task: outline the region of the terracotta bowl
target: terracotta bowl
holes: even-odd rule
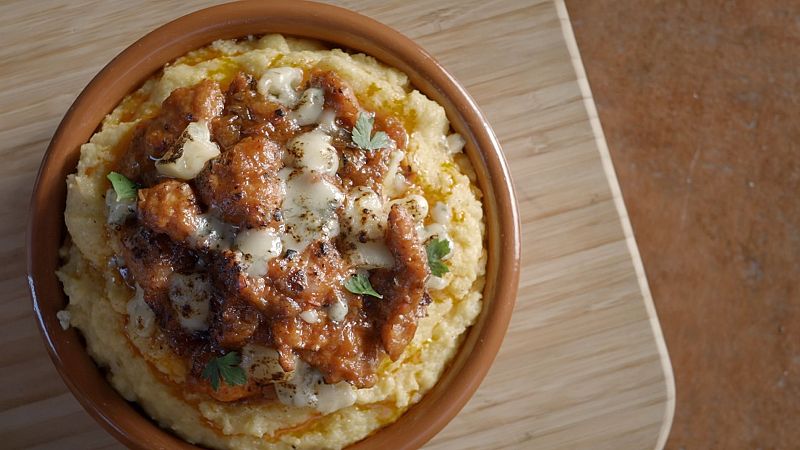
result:
[[[80,145],[88,140],[103,119],[124,96],[137,88],[167,62],[217,39],[275,32],[316,39],[370,55],[406,73],[416,88],[445,107],[453,128],[467,140],[466,151],[477,173],[479,185],[483,192],[487,227],[488,263],[483,309],[454,360],[434,388],[395,422],[354,445],[352,449],[373,448],[411,449],[419,447],[431,438],[453,418],[476,390],[495,357],[507,328],[517,291],[520,249],[518,213],[508,169],[499,145],[488,124],[469,95],[431,56],[403,35],[371,19],[337,7],[300,1],[248,1],[209,8],[184,16],[153,31],[121,53],[96,76],[72,105],[57,130],[44,157],[33,192],[28,233],[28,273],[33,306],[41,332],[55,366],[71,391],[93,417],[124,444],[134,448],[196,448],[160,427],[115,391],[87,353],[78,332],[74,329],[62,330],[56,317],[57,312],[65,307],[67,300],[54,273],[59,265],[58,250],[66,234],[63,217],[66,194],[65,177],[76,170]]]

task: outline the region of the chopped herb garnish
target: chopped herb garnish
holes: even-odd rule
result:
[[[116,193],[118,200],[132,200],[136,199],[137,193],[137,187],[135,183],[123,175],[112,171],[107,176],[112,185],[112,186]]]
[[[368,278],[365,274],[356,274],[349,278],[345,284],[346,289],[352,293],[356,294],[367,295],[382,299],[384,297],[374,290]]]
[[[241,359],[238,352],[230,352],[223,356],[213,358],[208,362],[201,375],[204,379],[208,380],[215,391],[219,389],[220,379],[226,384],[230,386],[242,385],[247,383],[247,377],[243,368],[239,366]]]
[[[426,247],[428,262],[431,272],[435,276],[440,277],[449,271],[448,266],[441,260],[451,252],[449,240],[445,239],[438,239],[434,238],[428,243]]]
[[[352,141],[355,145],[364,150],[372,151],[387,147],[391,144],[388,136],[384,131],[379,131],[372,135],[372,131],[375,117],[371,114],[360,112],[357,118],[356,124],[352,131]]]

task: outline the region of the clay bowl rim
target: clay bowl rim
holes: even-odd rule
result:
[[[79,147],[96,131],[103,117],[125,97],[169,61],[218,39],[272,33],[311,38],[367,54],[406,73],[414,87],[443,106],[454,129],[467,140],[466,152],[474,166],[483,195],[488,257],[483,309],[451,363],[435,386],[397,420],[347,448],[360,449],[387,446],[397,449],[416,449],[428,441],[458,413],[478,387],[498,352],[512,313],[518,284],[520,252],[520,228],[516,201],[507,165],[496,137],[471,97],[428,53],[402,34],[376,21],[346,9],[314,2],[281,0],[272,2],[248,1],[220,5],[189,13],[150,32],[118,55],[87,85],[63,118],[43,158],[32,194],[27,239],[27,264],[30,293],[37,322],[51,358],[63,380],[85,409],[111,434],[131,448],[198,448],[159,426],[136,407],[123,399],[108,383],[103,372],[93,363],[76,329],[61,330],[55,314],[67,301],[54,272],[59,265],[58,251],[66,232],[63,221],[66,193],[65,177],[76,169]]]

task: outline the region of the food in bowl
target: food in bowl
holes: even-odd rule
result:
[[[359,440],[395,420],[434,385],[480,311],[486,258],[482,204],[470,162],[462,153],[463,139],[451,131],[443,108],[411,88],[405,75],[367,56],[328,48],[317,42],[274,35],[219,41],[177,59],[128,96],[105,118],[98,132],[82,147],[77,173],[69,176],[65,219],[70,236],[62,248],[63,265],[58,273],[70,302],[58,316],[64,326],[79,328],[96,363],[107,369],[110,382],[126,399],[136,402],[156,421],[188,441],[215,448],[339,448]]]

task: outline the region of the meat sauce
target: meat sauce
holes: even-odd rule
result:
[[[249,378],[245,385],[211,388],[202,373],[208,360],[256,344],[276,350],[283,371],[292,371],[300,360],[319,371],[327,384],[343,381],[361,389],[375,384],[377,366],[386,356],[396,361],[410,341],[430,299],[424,285],[429,273],[425,250],[417,235],[410,212],[398,203],[390,208],[382,238],[394,261],[393,266],[369,270],[368,279],[383,298],[351,293],[344,284],[358,269],[344,257],[350,245],[343,233],[319,234],[319,238],[297,251],[287,247],[269,259],[252,261],[233,245],[220,245],[219,231],[210,232],[210,223],[234,237],[256,230],[269,234],[286,226],[286,188],[284,171],[287,145],[293,138],[317,128],[317,124],[301,125],[291,117],[290,108],[260,93],[255,79],[241,72],[223,89],[216,82],[204,81],[192,87],[176,89],[163,103],[159,114],[139,124],[114,169],[139,185],[136,213],[120,224],[111,225],[111,233],[121,244],[125,275],[143,289],[145,301],[155,314],[157,325],[176,354],[192,368],[185,388],[205,392],[222,402],[275,397],[269,383]],[[313,87],[324,92],[324,108],[333,112],[336,126],[330,132],[330,144],[335,148],[339,163],[328,173],[312,173],[308,176],[320,178],[331,192],[346,192],[363,185],[380,195],[392,154],[406,146],[406,132],[395,118],[378,115],[375,119],[375,129],[385,132],[395,145],[367,152],[353,144],[350,135],[359,113],[363,111],[350,87],[334,73],[317,71],[305,74],[297,92]],[[219,155],[207,162],[196,176],[187,180],[166,177],[155,168],[158,160],[181,143],[188,124],[200,121],[207,124],[211,140],[219,148]],[[187,329],[184,318],[192,309],[191,303],[176,304],[176,278],[202,281],[203,293],[209,298],[205,323]],[[341,217],[343,207],[339,204],[336,214]],[[338,304],[338,314],[330,312]]]

